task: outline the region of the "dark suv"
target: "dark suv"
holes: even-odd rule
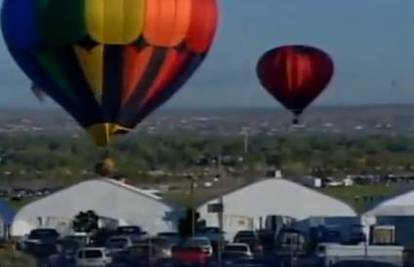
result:
[[[43,228],[45,229],[35,229],[31,231],[27,238],[24,242],[24,250],[31,254],[38,256],[45,256],[53,254],[57,252],[57,242],[60,236],[58,232],[54,229]]]

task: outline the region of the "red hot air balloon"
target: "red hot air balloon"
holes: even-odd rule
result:
[[[298,124],[298,118],[307,106],[319,96],[329,83],[334,73],[334,63],[328,54],[314,47],[299,45],[291,45],[276,48],[265,53],[260,59],[257,66],[257,73],[262,85],[274,98],[280,102],[295,115],[294,123]]]

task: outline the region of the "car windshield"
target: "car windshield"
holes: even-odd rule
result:
[[[201,239],[195,238],[194,239],[190,239],[185,242],[185,246],[190,247],[195,246],[193,247],[202,246],[206,246],[210,245],[210,241],[209,243],[208,239],[204,239],[200,238]]]
[[[252,244],[257,243],[257,240],[254,238],[244,237],[240,237],[242,238],[237,238],[237,243]]]
[[[30,239],[43,238],[54,238],[58,236],[58,234],[55,230],[49,229],[42,229],[40,230],[35,230],[30,233],[29,237]]]
[[[117,230],[117,232],[119,235],[126,234],[141,234],[143,233],[141,228],[136,226],[127,226],[123,227],[119,227]]]
[[[205,228],[200,232],[205,233],[209,233],[214,234],[218,233],[217,234],[221,232],[220,229],[221,228],[215,227],[209,227]]]
[[[158,246],[169,246],[173,243],[172,242],[165,238],[149,238],[151,239],[146,239],[138,243],[149,244],[150,244]]]
[[[130,251],[136,255],[141,256],[154,255],[156,254],[156,250],[155,247],[151,247],[146,245],[138,245],[140,246],[135,246],[129,249]]]
[[[100,250],[85,250],[84,253],[84,258],[102,258],[103,256],[103,252]]]
[[[281,244],[286,246],[293,245],[299,245],[303,243],[303,240],[301,236],[297,235],[286,235],[285,237],[284,235],[281,241]]]
[[[225,252],[227,251],[223,252],[222,257],[222,258],[226,260],[227,259],[236,259],[245,258],[246,256],[246,254],[241,252]]]
[[[235,236],[238,238],[250,237],[254,237],[256,236],[254,232],[247,231],[245,232],[240,232]]]
[[[124,248],[127,244],[128,243],[127,239],[123,238],[115,238],[108,240],[108,241],[106,245],[110,248]]]
[[[170,232],[162,232],[164,233],[159,233],[158,236],[162,237],[175,238],[179,237],[178,233]]]
[[[224,249],[225,251],[230,252],[244,252],[248,251],[248,248],[246,246],[240,245],[229,245],[231,246],[226,246]]]

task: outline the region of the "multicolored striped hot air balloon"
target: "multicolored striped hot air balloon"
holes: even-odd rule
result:
[[[130,131],[149,114],[166,101],[187,81],[204,59],[212,43],[217,26],[218,16],[218,8],[216,0],[4,0],[2,11],[2,26],[3,34],[10,52],[17,63],[30,78],[34,84],[71,114],[81,126],[88,130],[99,146],[107,145],[113,135]]]
[[[280,102],[295,115],[294,123],[298,124],[298,118],[305,108],[309,105],[320,95],[330,82],[334,73],[334,64],[330,56],[322,50],[313,47],[301,45],[290,45],[276,48],[269,51],[262,56],[259,61],[257,67],[257,73],[262,85],[274,98]]]

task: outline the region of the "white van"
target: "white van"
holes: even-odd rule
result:
[[[112,262],[112,258],[113,257],[109,256],[108,251],[104,248],[85,248],[78,250],[76,254],[76,266],[79,267],[98,267],[106,266],[110,265]]]

